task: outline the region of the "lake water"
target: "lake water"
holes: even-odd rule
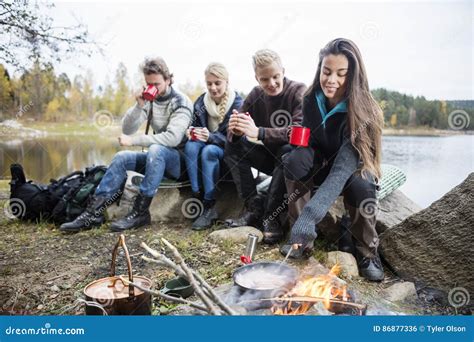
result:
[[[428,206],[466,178],[469,173],[474,171],[474,136],[470,135],[444,137],[431,137],[389,136],[383,137],[383,163],[392,164],[401,168],[407,175],[407,181],[400,189],[414,201],[424,208]],[[93,138],[89,136],[66,137],[62,136],[52,136],[23,140],[7,140],[0,138],[0,178],[6,179],[10,177],[9,164],[16,162],[21,163],[24,167],[28,179],[48,183],[50,178],[56,178],[75,170],[79,170],[91,165],[108,164],[116,152],[122,149],[115,140],[107,136]]]
[[[428,206],[466,178],[470,172],[474,172],[474,135],[462,135],[460,136],[438,137],[412,137],[408,136],[398,137],[383,137],[383,163],[391,164],[400,167],[407,175],[407,181],[400,189],[415,202],[424,208]]]

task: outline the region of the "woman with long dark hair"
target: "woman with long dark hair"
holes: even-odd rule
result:
[[[324,217],[339,195],[343,194],[345,206],[351,217],[351,225],[349,229],[352,235],[361,276],[373,281],[381,281],[384,275],[377,249],[379,240],[375,229],[376,195],[377,180],[381,177],[380,163],[381,157],[381,138],[383,123],[382,111],[370,93],[366,72],[359,49],[353,42],[347,39],[339,38],[330,42],[320,51],[319,60],[315,77],[303,100],[303,126],[311,129],[310,143],[308,147],[298,147],[286,156],[284,163],[285,167],[285,178],[288,194],[295,194],[297,198],[289,203],[289,213],[291,232],[289,240],[281,249],[282,254],[287,254],[292,248],[291,257],[302,257],[312,251],[317,232],[316,226]]]

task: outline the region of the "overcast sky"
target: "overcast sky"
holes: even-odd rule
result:
[[[272,48],[281,55],[288,77],[309,84],[314,76],[320,49],[330,40],[339,37],[351,38],[360,47],[366,66],[371,88],[383,87],[412,95],[423,95],[430,99],[473,99],[473,10],[471,1],[421,2],[347,2],[241,1],[235,2],[194,2],[172,1],[146,2],[76,1],[72,2],[58,1],[52,14],[59,24],[72,24],[79,20],[87,25],[93,38],[105,43],[105,57],[80,58],[63,62],[57,69],[67,72],[72,77],[88,68],[93,71],[97,84],[103,83],[107,74],[112,78],[119,61],[125,64],[131,77],[138,74],[138,65],[145,56],[160,55],[165,58],[178,83],[203,81],[203,70],[210,61],[219,61],[225,64],[230,72],[231,82],[235,89],[248,92],[255,84],[251,61],[252,54],[259,48]]]

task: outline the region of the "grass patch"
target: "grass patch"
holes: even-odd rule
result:
[[[0,180],[0,192],[4,192],[9,193],[10,189],[10,185],[9,184],[10,180],[6,179],[7,180]]]

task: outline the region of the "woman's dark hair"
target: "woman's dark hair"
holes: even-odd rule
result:
[[[381,160],[381,140],[383,124],[383,114],[380,107],[373,97],[369,89],[366,71],[361,54],[355,43],[348,39],[340,38],[331,41],[319,52],[319,61],[314,81],[307,91],[305,95],[312,94],[316,91],[321,91],[320,79],[322,63],[324,58],[329,55],[344,55],[347,59],[349,64],[346,82],[346,88],[344,96],[347,101],[348,109],[348,126],[350,134],[350,138],[353,145],[358,152],[363,164],[362,167],[362,174],[365,178],[367,172],[371,173],[380,180],[381,174],[380,164]]]

